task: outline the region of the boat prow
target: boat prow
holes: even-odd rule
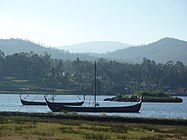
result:
[[[45,95],[44,96],[45,100],[47,105],[48,105],[49,109],[53,111],[54,112],[60,112],[62,107],[65,106],[82,106],[84,104],[85,100],[85,97],[83,101],[77,102],[52,102],[48,101]]]

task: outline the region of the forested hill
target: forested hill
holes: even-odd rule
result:
[[[6,54],[4,55],[8,55],[20,52],[28,52],[32,51],[38,54],[42,54],[42,55],[46,52],[52,56],[52,58],[54,58],[66,60],[74,60],[78,57],[82,60],[94,60],[97,58],[102,57],[110,60],[114,60],[122,62],[135,63],[141,63],[141,62],[143,58],[147,58],[151,60],[153,60],[157,63],[165,63],[169,61],[173,61],[174,63],[178,61],[182,61],[184,63],[183,64],[187,65],[187,42],[185,41],[180,40],[172,38],[164,38],[158,41],[147,45],[130,47],[124,49],[120,49],[116,46],[112,48],[116,47],[116,51],[104,54],[97,54],[92,52],[88,53],[70,53],[66,51],[53,48],[47,48],[40,45],[27,40],[15,39],[0,39],[0,50]],[[89,47],[96,49],[96,48],[98,48],[93,46],[93,42],[88,43],[90,42],[86,43],[87,47]],[[96,46],[99,43],[95,43]],[[75,45],[74,48],[76,48],[77,47]],[[79,48],[78,44],[77,48]]]
[[[91,60],[95,59],[95,57],[84,54],[72,53],[67,52],[67,51],[55,49],[56,48],[43,47],[43,45],[37,44],[28,40],[16,39],[0,39],[0,50],[6,54],[4,55],[11,55],[15,53],[24,52],[28,53],[33,52],[37,53],[38,54],[44,55],[46,52],[52,56],[52,58],[67,60],[74,60],[78,57],[82,60]]]
[[[120,60],[128,62],[136,63],[140,63],[141,62],[143,58],[148,58],[152,60],[154,60],[158,63],[165,63],[169,61],[174,61],[174,62],[178,61],[182,61],[186,66],[187,64],[187,42],[185,41],[180,40],[172,38],[164,38],[158,41],[147,45],[132,47],[131,47],[124,49],[118,50],[114,52],[106,54],[102,57],[113,59]]]

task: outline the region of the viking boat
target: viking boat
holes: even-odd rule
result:
[[[81,106],[84,102],[84,101],[76,102],[55,102],[54,99],[55,96],[54,91],[54,68],[52,69],[53,75],[53,93],[52,100],[51,104],[58,106],[66,105],[73,106]],[[23,105],[46,105],[48,104],[44,101],[42,102],[34,101],[29,101],[21,98],[21,93],[20,96],[20,100]],[[46,95],[44,95],[45,101],[46,99]],[[85,100],[85,96],[84,95],[84,100]]]
[[[94,79],[94,105],[93,107],[83,106],[76,106],[62,105],[54,104],[50,102],[46,99],[46,96],[45,99],[47,104],[50,109],[54,112],[61,112],[59,111],[66,112],[101,112],[114,113],[118,113],[133,112],[131,113],[135,112],[139,112],[139,111],[141,107],[142,101],[142,97],[140,97],[140,101],[137,104],[128,106],[114,106],[108,107],[104,106],[104,107],[96,105],[99,104],[96,101],[96,61],[94,65],[95,70]]]
[[[20,100],[23,105],[47,105],[46,102],[33,101],[29,101],[21,98],[21,93],[20,96]]]
[[[54,112],[62,112],[60,111],[65,112],[101,112],[116,113],[133,112],[139,112],[140,108],[141,108],[142,100],[141,98],[140,102],[134,105],[128,106],[108,107],[95,106],[91,107],[75,106],[70,106],[66,105],[56,104],[50,102],[45,98],[47,104],[50,109]]]
[[[82,106],[85,101],[85,97],[84,95],[84,100],[79,102],[51,102],[47,100],[46,95],[44,95],[44,96],[46,103],[50,109],[54,112],[60,112],[62,107],[65,106]]]
[[[73,106],[81,106],[84,102],[85,101],[75,102],[53,102],[55,101],[52,102],[50,103],[58,106],[66,105]],[[41,106],[46,105],[48,104],[44,101],[45,102],[33,101],[29,101],[21,98],[21,94],[20,96],[20,100],[23,105],[37,105],[35,106],[39,105],[43,105]],[[45,94],[44,96],[46,96]],[[45,98],[46,100],[46,97]]]

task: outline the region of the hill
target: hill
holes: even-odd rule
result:
[[[146,57],[150,59],[150,60],[154,60],[158,63],[165,63],[169,61],[174,61],[172,62],[181,61],[186,65],[187,65],[187,42],[185,41],[180,40],[172,38],[164,38],[157,41],[147,45],[141,46],[136,46],[130,47],[126,44],[118,42],[110,41],[104,41],[88,42],[70,46],[67,47],[71,48],[75,48],[79,50],[86,53],[71,53],[68,51],[51,48],[43,47],[42,45],[31,42],[31,41],[19,39],[0,39],[0,50],[4,52],[6,55],[13,54],[19,52],[28,52],[32,51],[39,54],[43,54],[46,52],[51,55],[53,59],[54,58],[66,60],[74,60],[78,57],[82,60],[89,60],[91,61],[102,57],[106,59],[119,61],[123,62],[138,63],[142,62],[142,59]],[[111,49],[108,48],[116,49],[117,50],[112,52],[106,53],[102,53],[102,51],[99,52],[101,53],[94,53],[98,51],[97,48],[101,48],[98,50],[105,50],[107,47],[110,51]],[[92,50],[92,52],[84,51],[87,49],[85,48],[89,48],[86,50]],[[125,49],[120,49],[120,48],[124,48]]]
[[[41,53],[46,51],[46,48],[38,44],[32,42],[28,40],[16,39],[0,39],[0,50],[2,51],[7,55],[9,55],[20,52],[31,52],[29,51],[38,52],[40,55]]]
[[[131,46],[131,45],[120,42],[114,41],[91,41],[93,42],[88,42],[72,45],[65,46],[61,46],[60,48],[64,48],[63,49],[73,53],[89,53],[91,55],[101,54],[115,51],[118,49],[123,49],[128,47]]]
[[[172,38],[163,38],[156,42],[154,42],[150,44],[142,46],[131,47],[124,49],[119,50],[103,55],[104,58],[114,59],[129,62],[136,63],[140,63],[144,57],[154,60],[158,63],[165,63],[171,60],[171,61],[175,62],[178,61],[182,61],[186,66],[187,64],[187,42],[185,41],[180,40]]]
[[[10,55],[15,53],[24,52],[31,52],[31,51],[42,55],[46,52],[52,56],[52,58],[67,60],[76,60],[77,56],[78,57],[82,60],[92,60],[96,58],[85,54],[71,53],[67,52],[69,51],[59,50],[59,49],[43,47],[42,45],[38,44],[35,43],[28,40],[16,39],[0,39],[0,50],[4,52],[6,56],[7,55]]]

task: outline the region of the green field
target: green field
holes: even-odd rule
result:
[[[111,120],[107,120],[103,121],[99,120],[94,120],[72,119],[73,118],[66,119],[58,117],[51,117],[25,116],[13,115],[15,116],[7,115],[0,115],[0,140],[10,139],[25,140],[80,140],[85,139],[102,140],[119,139],[123,140],[124,139],[129,139],[152,140],[161,140],[165,139],[169,140],[182,139],[187,139],[187,126],[175,125],[162,125],[147,123],[130,123]]]

